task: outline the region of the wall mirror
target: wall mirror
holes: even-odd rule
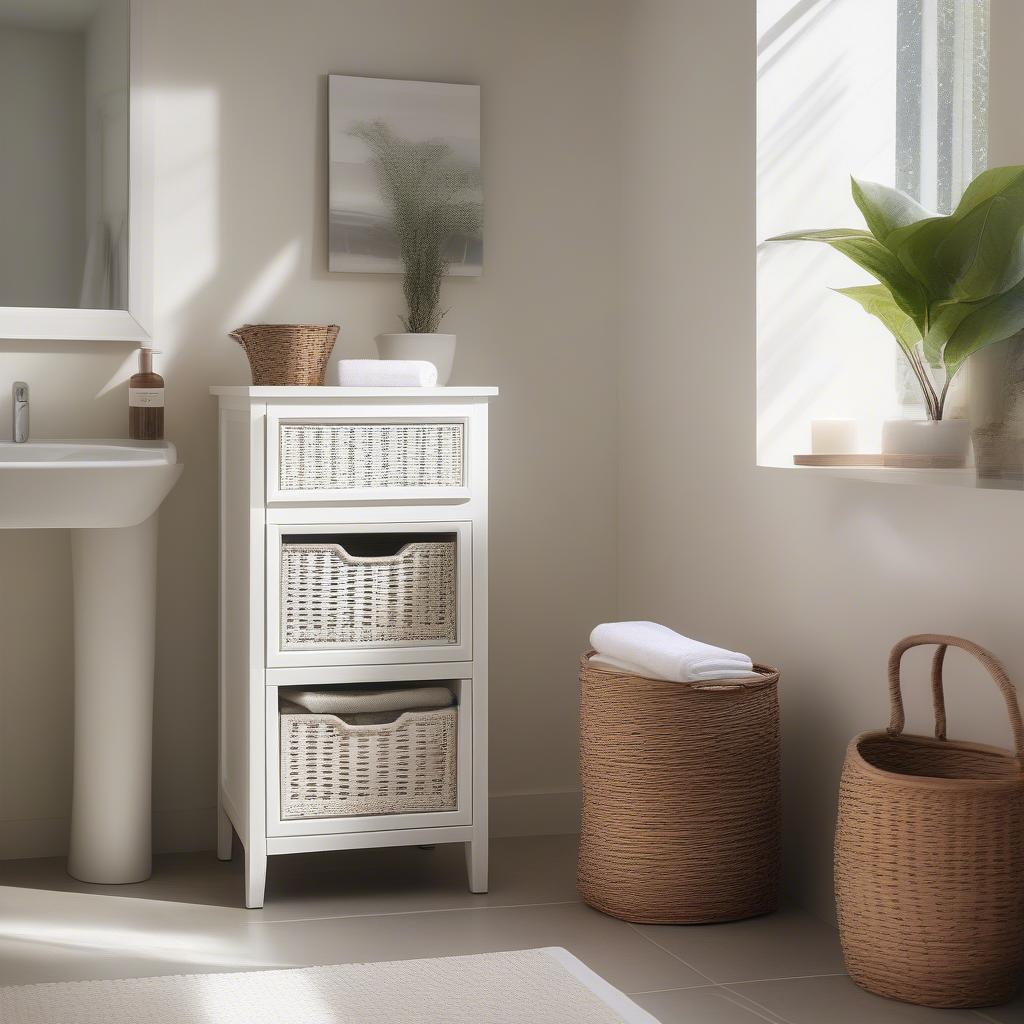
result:
[[[130,0],[0,0],[0,246],[0,338],[26,340],[122,340],[148,343],[150,321],[149,229],[143,130],[135,72],[139,56]]]

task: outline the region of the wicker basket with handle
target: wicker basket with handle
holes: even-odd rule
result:
[[[326,364],[334,346],[339,330],[336,325],[260,324],[242,326],[229,334],[243,347],[250,364],[254,386],[320,386],[324,384]]]
[[[689,924],[735,920],[776,910],[779,889],[781,804],[778,671],[755,665],[757,677],[701,683],[665,682],[591,666],[589,653],[581,662],[581,771],[582,811],[577,888],[585,902],[608,914],[635,923]]]
[[[842,776],[835,846],[835,879],[838,917],[845,960],[852,979],[869,991],[902,1001],[937,1007],[971,1007],[997,1004],[1011,999],[1024,971],[1024,729],[1016,691],[1002,666],[989,652],[969,641],[946,635],[924,634],[907,637],[894,647],[888,664],[891,713],[889,729],[861,734],[850,743]],[[1003,693],[1013,730],[1016,751],[947,740],[942,671],[948,646],[960,647],[978,659]],[[936,722],[935,739],[903,734],[904,714],[900,684],[900,659],[910,647],[938,644],[932,665],[932,691]]]

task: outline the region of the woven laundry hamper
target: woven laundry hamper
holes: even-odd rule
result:
[[[894,999],[935,1007],[972,1007],[998,1004],[1011,998],[1024,973],[1024,729],[1015,689],[995,657],[974,643],[951,636],[926,634],[907,637],[894,647],[889,662],[891,717],[888,730],[864,733],[850,743],[842,776],[835,846],[835,879],[838,917],[844,954],[850,977],[865,989]],[[942,671],[947,647],[959,647],[979,659],[1003,693],[1013,729],[1016,753],[993,747],[947,740]],[[936,721],[935,738],[905,735],[900,679],[901,657],[910,647],[938,644],[932,666],[932,690]]]
[[[590,651],[580,662],[582,815],[577,885],[583,900],[605,913],[635,923],[702,923],[734,920],[769,913],[777,908],[780,871],[780,738],[777,670],[755,665],[760,678],[695,684],[651,680],[590,666]]]

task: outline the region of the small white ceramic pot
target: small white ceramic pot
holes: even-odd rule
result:
[[[446,386],[451,375],[456,347],[456,335],[437,333],[397,333],[378,335],[375,340],[380,358],[386,360],[423,360],[431,363],[436,367],[438,375],[438,386]]]
[[[888,420],[884,422],[882,433],[882,452],[884,456],[896,456],[933,457],[951,465],[962,466],[966,464],[971,445],[970,423],[965,419],[943,420]]]

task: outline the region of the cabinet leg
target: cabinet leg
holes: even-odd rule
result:
[[[233,829],[230,819],[222,805],[218,802],[217,817],[217,858],[222,861],[230,861],[232,857]]]
[[[485,835],[484,837],[464,843],[466,859],[469,888],[472,893],[486,893],[488,889],[488,841]]]
[[[267,867],[267,856],[265,851],[255,851],[245,850],[245,892],[246,908],[251,909],[262,909],[264,905],[265,888]]]

